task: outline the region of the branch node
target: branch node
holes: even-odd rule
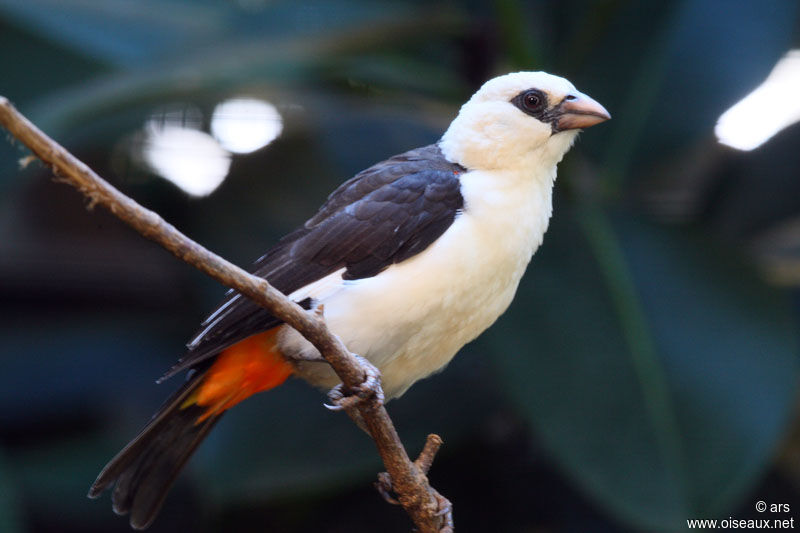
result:
[[[435,457],[443,443],[442,438],[436,434],[429,434],[427,438],[424,446],[418,457],[414,462],[414,463],[424,475],[427,475],[431,467]]]

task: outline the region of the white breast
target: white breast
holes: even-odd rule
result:
[[[442,236],[423,252],[370,278],[352,281],[341,281],[341,271],[331,275],[329,280],[319,284],[320,294],[303,294],[318,297],[325,307],[325,317],[330,328],[354,352],[367,358],[381,370],[386,398],[399,396],[416,381],[444,367],[462,346],[476,337],[494,322],[508,307],[527,264],[541,241],[550,217],[553,172],[546,176],[474,171],[462,174],[462,192],[465,202],[464,210]],[[300,376],[319,386],[331,387],[338,381],[325,364],[304,362],[298,369]],[[285,353],[315,354],[315,349],[294,331],[284,327],[280,343]]]

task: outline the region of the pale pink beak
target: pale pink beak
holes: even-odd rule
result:
[[[603,106],[590,97],[577,91],[573,91],[558,105],[560,114],[555,123],[557,131],[585,128],[595,125],[610,119],[612,117]]]

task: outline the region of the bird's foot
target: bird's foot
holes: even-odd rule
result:
[[[329,391],[328,395],[331,405],[326,404],[326,407],[331,410],[338,411],[342,410],[351,411],[358,407],[359,404],[368,400],[377,399],[378,404],[383,405],[385,400],[384,394],[380,382],[380,371],[366,359],[358,355],[354,355],[358,360],[365,373],[365,378],[363,382],[355,387],[350,387],[346,389],[343,384],[339,384]]]
[[[445,532],[447,527],[453,528],[452,515],[452,503],[448,499],[436,491],[434,495],[437,501],[438,506],[438,510],[436,513],[437,516],[445,517],[445,527],[440,531],[443,533]]]
[[[374,484],[375,488],[387,503],[394,505],[400,505],[400,502],[396,499],[390,475],[386,472],[382,472],[378,474],[378,479]]]
[[[453,515],[452,513],[453,507],[451,502],[432,487],[431,489],[437,508],[433,515],[440,518],[440,528],[439,533],[454,533],[454,528]],[[386,472],[382,472],[378,474],[378,478],[374,485],[379,493],[387,503],[394,505],[402,505],[396,496],[390,475]]]
[[[438,510],[433,515],[439,518],[439,533],[454,533],[453,508],[452,504],[446,497],[442,496],[439,492],[432,488],[431,489]]]

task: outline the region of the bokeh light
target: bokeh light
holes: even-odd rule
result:
[[[721,115],[715,127],[715,134],[720,143],[739,150],[747,151],[757,148],[783,129],[800,120],[800,101],[797,97],[800,93],[800,50],[791,50],[778,62],[764,82],[752,92]]]
[[[224,148],[233,153],[243,154],[252,152],[266,146],[280,135],[283,129],[283,120],[276,107],[265,101],[252,98],[233,98],[218,104],[214,110],[211,121],[211,133]]]
[[[191,196],[203,197],[212,193],[224,180],[230,168],[231,156],[212,136],[198,129],[202,118],[197,112],[188,113],[184,110],[164,113],[147,121],[144,128],[145,132],[142,155],[147,165],[155,173],[171,182]]]

